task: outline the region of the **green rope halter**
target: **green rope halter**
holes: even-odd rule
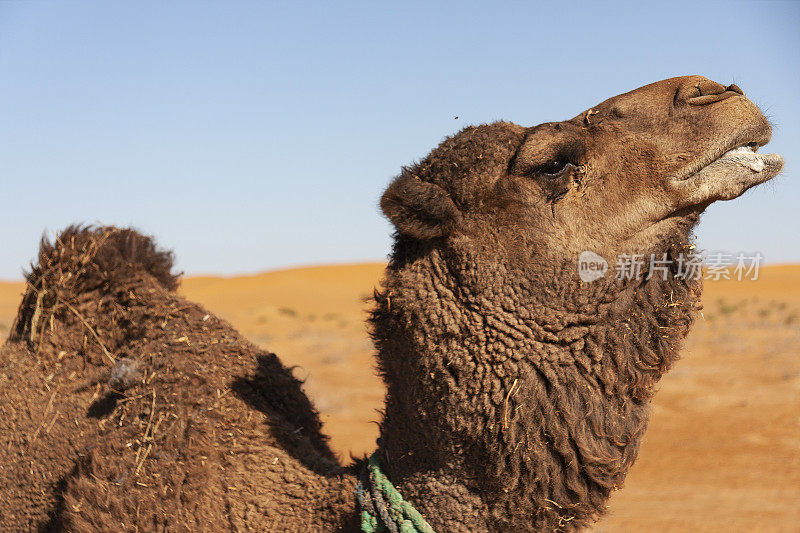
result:
[[[409,503],[405,501],[397,490],[381,471],[376,451],[369,458],[360,476],[356,489],[356,493],[360,510],[361,530],[365,533],[435,533],[433,529],[416,509]]]

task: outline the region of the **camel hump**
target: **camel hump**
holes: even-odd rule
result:
[[[54,305],[57,298],[67,302],[75,298],[84,299],[92,295],[96,297],[125,290],[142,278],[151,277],[167,291],[176,291],[181,275],[173,272],[173,255],[171,251],[159,248],[152,237],[146,236],[131,228],[120,228],[113,226],[93,226],[71,225],[59,233],[53,241],[43,236],[37,260],[26,275],[27,287],[10,338],[35,336],[37,319],[43,303]]]
[[[62,280],[64,275],[77,277],[75,282],[94,287],[123,280],[138,270],[150,274],[167,290],[174,291],[178,286],[180,274],[173,274],[173,255],[171,251],[160,249],[152,237],[144,235],[132,228],[120,228],[113,226],[88,226],[72,225],[63,230],[52,243],[46,237],[42,239],[38,256],[38,264],[32,266],[31,272],[27,276],[27,281],[34,286],[55,274]]]

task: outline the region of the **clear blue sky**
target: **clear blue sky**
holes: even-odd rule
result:
[[[240,273],[298,264],[383,259],[388,253],[390,228],[377,209],[378,195],[400,167],[422,157],[444,137],[469,124],[504,119],[524,125],[569,118],[608,97],[672,75],[700,74],[723,83],[736,82],[771,118],[776,125],[769,151],[782,152],[787,162],[782,177],[736,201],[711,206],[699,229],[701,245],[710,249],[763,252],[768,262],[800,262],[800,2],[584,3],[538,7],[534,3],[322,2],[103,2],[27,0],[0,3],[0,278],[16,279],[35,253],[40,235],[76,221],[136,225],[176,251],[180,267],[188,273]]]

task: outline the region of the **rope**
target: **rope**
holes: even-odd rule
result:
[[[433,529],[419,512],[409,503],[405,501],[397,490],[382,472],[375,452],[369,458],[360,476],[356,488],[356,494],[359,506],[362,532],[367,533],[435,533]]]

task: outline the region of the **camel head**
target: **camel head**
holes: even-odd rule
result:
[[[761,154],[756,151],[770,140],[771,128],[766,118],[736,85],[724,86],[699,76],[685,76],[657,82],[607,100],[569,120],[525,128],[506,122],[467,128],[448,139],[419,164],[404,170],[385,192],[380,206],[402,236],[421,241],[466,237],[481,240],[526,261],[535,256],[574,262],[580,251],[591,250],[609,259],[621,253],[651,253],[672,236],[687,235],[704,209],[714,201],[734,199],[752,187],[778,175],[784,162],[778,154]]]

